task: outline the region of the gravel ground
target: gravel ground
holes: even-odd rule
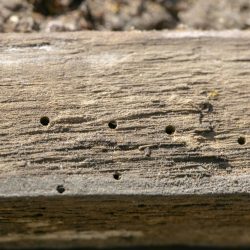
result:
[[[0,0],[0,32],[37,32],[41,31],[45,32],[62,31],[95,30],[131,30],[133,29],[144,30],[179,29],[201,29],[205,30],[242,29],[246,29],[250,28],[250,0],[147,0]]]

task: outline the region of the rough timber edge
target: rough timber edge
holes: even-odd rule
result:
[[[90,31],[68,32],[62,32],[40,33],[29,33],[25,34],[15,33],[5,33],[0,35],[2,41],[12,39],[10,40],[15,40],[20,42],[24,42],[28,39],[34,39],[43,38],[44,40],[48,39],[59,38],[65,38],[67,37],[72,39],[77,38],[88,36],[95,36],[100,35],[110,37],[111,34],[117,36],[122,39],[126,40],[127,38],[144,37],[150,37],[155,39],[164,38],[171,38],[176,39],[181,38],[200,38],[204,37],[219,38],[235,38],[239,39],[244,38],[250,38],[250,31],[245,31],[234,29],[235,30],[212,31],[204,31],[198,30],[184,31],[180,30],[172,31],[174,30],[150,31],[140,31],[136,30],[128,31]]]
[[[69,176],[65,175],[53,175],[38,177],[30,176],[32,177],[10,177],[0,178],[0,197],[40,196],[67,195],[190,195],[219,194],[226,194],[239,193],[246,194],[250,193],[250,175],[246,175],[238,176],[232,174],[225,176],[215,176],[208,178],[203,178],[198,181],[194,179],[193,181],[186,182],[185,177],[181,184],[179,179],[177,184],[175,180],[168,179],[160,180],[159,179],[154,182],[150,181],[145,178],[126,177],[118,181],[114,180],[110,175],[104,176],[95,176],[91,177],[89,176],[73,175]],[[58,185],[63,185],[66,191],[62,194],[59,194],[56,189]]]

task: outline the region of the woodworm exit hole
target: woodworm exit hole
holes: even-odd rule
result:
[[[113,120],[109,122],[108,125],[110,129],[116,129],[117,127],[117,121]]]
[[[50,121],[50,119],[46,116],[40,118],[40,123],[44,126],[48,126]]]

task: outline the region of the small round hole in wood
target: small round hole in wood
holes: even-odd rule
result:
[[[50,119],[46,116],[44,116],[40,118],[40,123],[44,126],[48,126],[50,121]]]
[[[166,125],[165,132],[169,135],[170,135],[174,134],[175,130],[176,130],[174,126],[172,125],[168,125],[167,127]]]
[[[114,172],[113,177],[115,180],[120,180],[121,178],[121,174],[119,173],[115,173]]]
[[[238,138],[238,142],[241,146],[242,145],[246,144],[246,138],[241,136],[241,137]]]
[[[116,129],[117,127],[117,121],[113,120],[109,122],[108,125],[110,129]]]
[[[65,192],[65,189],[63,185],[58,185],[56,189],[58,193],[62,194],[63,193]]]

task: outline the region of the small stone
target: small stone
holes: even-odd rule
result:
[[[17,23],[18,23],[19,19],[19,17],[15,15],[14,15],[9,18],[10,22]]]

